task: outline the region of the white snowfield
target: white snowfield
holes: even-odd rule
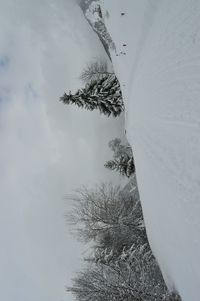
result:
[[[170,289],[176,288],[179,292],[183,301],[200,301],[200,295],[200,0],[100,0],[102,7],[107,28],[116,45],[117,52],[112,51],[112,57],[115,71],[120,81],[126,106],[126,127],[128,139],[132,146],[134,154],[139,188],[149,240],[153,251],[159,263],[165,279]]]

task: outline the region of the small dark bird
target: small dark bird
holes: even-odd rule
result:
[[[128,45],[127,44],[123,44],[124,47]]]
[[[124,16],[125,14],[126,13],[121,13],[121,16]]]

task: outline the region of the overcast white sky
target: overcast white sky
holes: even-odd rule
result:
[[[0,159],[0,300],[11,301],[52,301],[71,300],[71,296],[66,295],[64,285],[68,284],[73,272],[79,270],[82,248],[72,238],[67,231],[63,215],[68,206],[63,195],[71,193],[72,189],[83,184],[91,184],[96,182],[100,179],[109,179],[114,176],[103,167],[104,160],[109,158],[107,144],[110,139],[120,135],[122,120],[107,119],[95,112],[85,112],[58,102],[59,97],[64,91],[73,90],[79,87],[80,83],[77,79],[85,63],[94,57],[105,56],[104,51],[95,35],[89,27],[75,1],[67,0],[0,0]]]

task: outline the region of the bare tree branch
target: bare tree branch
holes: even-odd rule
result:
[[[83,70],[79,78],[83,83],[88,83],[94,80],[96,80],[107,74],[115,74],[112,72],[108,72],[108,69],[107,62],[100,60],[99,61],[95,61],[88,63],[84,69]]]

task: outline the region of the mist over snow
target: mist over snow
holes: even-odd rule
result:
[[[106,149],[107,143],[113,138],[119,135],[123,119],[109,120],[95,112],[91,113],[71,107],[65,106],[57,100],[66,91],[70,90],[74,91],[81,86],[78,77],[85,64],[92,59],[98,57],[105,58],[106,54],[98,39],[90,28],[80,9],[75,1],[61,1],[48,0],[41,1],[10,0],[1,2],[0,19],[0,139],[1,143],[0,154],[0,239],[1,243],[0,254],[0,299],[8,301],[18,300],[25,301],[54,301],[69,300],[70,296],[66,295],[64,286],[69,283],[73,271],[78,269],[80,265],[81,246],[72,239],[68,232],[65,224],[64,215],[67,205],[64,194],[71,193],[72,189],[84,184],[90,185],[100,179],[110,179],[110,172],[103,167],[104,161],[111,155]]]

